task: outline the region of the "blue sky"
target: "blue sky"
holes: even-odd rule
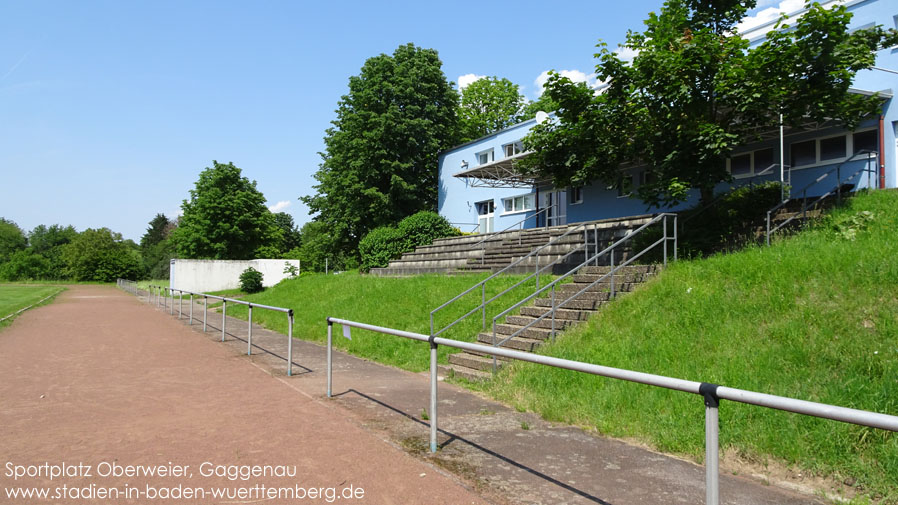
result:
[[[175,217],[202,169],[215,160],[235,163],[264,192],[269,204],[292,214],[299,225],[311,218],[297,197],[311,193],[324,135],[350,76],[358,73],[365,59],[409,42],[439,51],[447,79],[458,83],[461,76],[496,75],[517,82],[528,99],[539,95],[538,77],[551,68],[585,78],[593,71],[595,44],[600,37],[613,47],[623,40],[628,28],[640,30],[647,13],[660,7],[662,0],[632,0],[628,2],[314,2],[105,2],[0,1],[0,216],[16,221],[26,232],[39,224],[71,224],[80,229],[105,226],[137,241],[156,212]]]

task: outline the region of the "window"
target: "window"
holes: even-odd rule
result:
[[[489,149],[489,150],[481,152],[476,154],[479,166],[480,165],[486,164],[494,161],[494,153],[493,149]]]
[[[840,136],[822,139],[820,141],[820,161],[844,158],[846,155],[846,136]]]
[[[791,166],[796,167],[815,164],[817,160],[816,157],[816,140],[810,140],[808,141],[800,142],[791,144]]]
[[[511,143],[504,146],[503,147],[505,157],[511,157],[522,152],[523,150],[522,142],[518,141],[518,142]]]
[[[582,187],[569,187],[567,192],[568,196],[568,203],[573,205],[574,204],[579,204],[583,202]]]
[[[877,130],[866,130],[868,131],[858,132],[853,134],[853,154],[857,154],[860,150],[877,151],[878,149],[878,145]]]
[[[752,168],[751,157],[752,157],[751,153],[741,154],[742,155],[733,156],[730,160],[730,171],[733,176],[750,175]]]
[[[774,163],[774,152],[773,148],[766,148],[745,153],[741,153],[733,156],[729,159],[729,169],[731,174],[735,177],[745,177],[759,174],[771,167]]]
[[[504,212],[507,213],[528,211],[534,209],[535,199],[533,194],[528,194],[524,195],[521,195],[514,197],[503,199]]]
[[[775,164],[774,159],[774,152],[773,148],[768,148],[754,151],[753,156],[753,173],[757,174],[769,168]],[[776,162],[777,166],[778,162]]]

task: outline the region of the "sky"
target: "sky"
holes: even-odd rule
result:
[[[325,132],[351,75],[357,75],[365,60],[410,42],[439,52],[447,79],[464,86],[480,76],[506,77],[518,85],[528,100],[537,98],[549,69],[594,84],[595,46],[600,39],[615,47],[624,40],[628,29],[639,31],[648,12],[661,8],[662,0],[633,0],[626,2],[516,2],[274,1],[243,2],[0,0],[0,216],[14,221],[27,232],[39,224],[70,224],[79,229],[106,227],[138,242],[157,212],[175,218],[202,170],[214,161],[235,163],[263,192],[271,209],[290,213],[299,226],[311,218],[298,197],[312,194]],[[778,10],[779,1],[760,0],[757,11],[759,19]]]

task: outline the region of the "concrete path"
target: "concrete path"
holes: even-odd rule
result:
[[[520,413],[452,384],[440,383],[440,449],[436,455],[429,454],[429,423],[421,418],[421,411],[429,408],[429,374],[415,374],[334,351],[334,399],[326,399],[325,349],[317,344],[294,339],[294,377],[285,378],[287,337],[254,325],[253,333],[254,354],[247,357],[247,322],[228,318],[226,347],[237,358],[252,362],[323,402],[340,406],[339,414],[377,432],[413,453],[462,477],[487,498],[497,503],[574,504],[629,504],[704,503],[704,467],[583,431],[579,428],[546,422],[534,414]],[[744,505],[775,504],[821,504],[818,498],[731,475],[722,475],[720,489],[721,503]],[[221,315],[210,316],[206,339],[219,340]],[[188,302],[184,300],[182,324],[187,324]],[[335,326],[334,339],[342,338],[340,326]],[[202,306],[197,304],[194,314],[201,320]],[[202,324],[193,323],[194,330],[202,333]],[[429,352],[426,344],[421,342],[421,353]],[[321,322],[321,333],[326,333],[326,322]],[[156,308],[168,316],[171,309]]]
[[[381,504],[438,503],[469,504],[488,503],[455,477],[413,457],[347,416],[345,410],[306,394],[298,382],[275,377],[242,358],[230,346],[218,344],[124,292],[106,286],[73,286],[49,305],[27,311],[0,334],[0,503],[236,503],[355,502]],[[21,494],[48,491],[49,499],[23,498]],[[13,477],[21,467],[22,479]]]

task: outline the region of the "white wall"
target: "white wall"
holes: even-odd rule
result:
[[[263,286],[270,287],[291,276],[283,271],[287,263],[300,268],[300,260],[274,259],[240,260],[204,260],[172,259],[170,267],[170,287],[199,293],[239,288],[239,277],[247,268],[251,267],[263,273]]]

